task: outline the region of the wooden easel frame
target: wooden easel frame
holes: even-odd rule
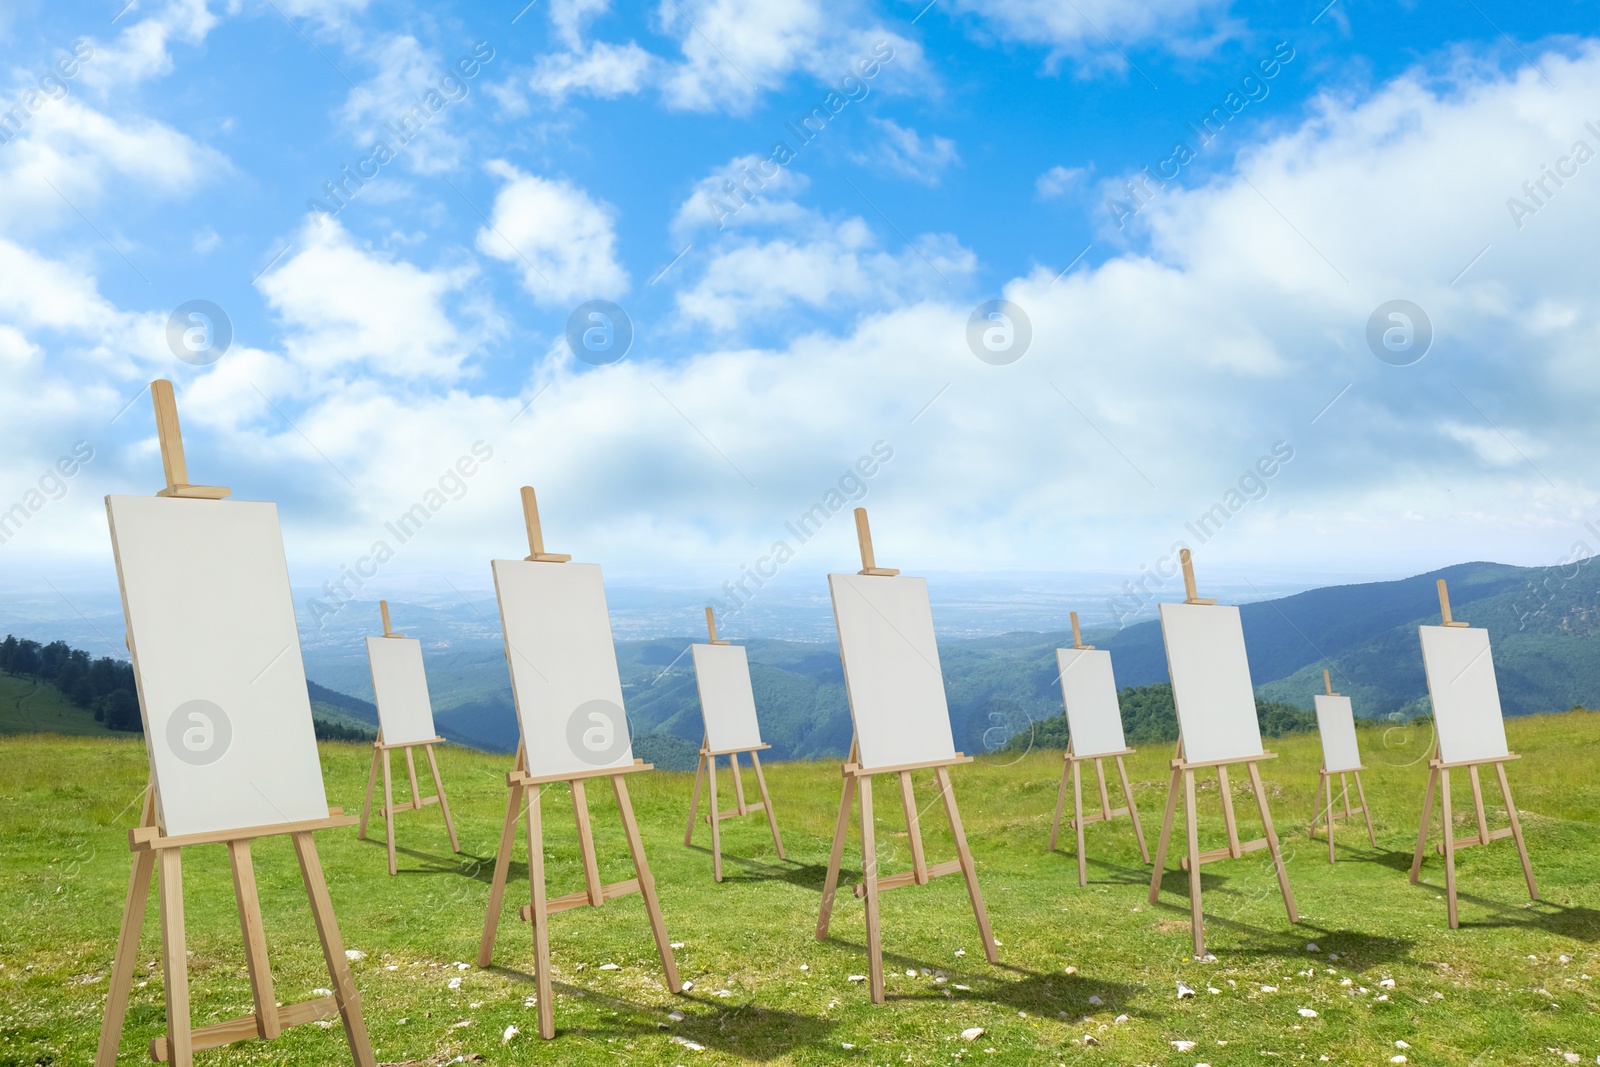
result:
[[[397,874],[394,814],[403,810],[421,810],[424,806],[436,804],[440,807],[453,852],[460,853],[460,848],[433,747],[445,739],[439,736],[426,740],[395,744],[384,743],[381,725],[373,745],[373,756],[357,838],[365,840],[379,766],[381,761],[384,787],[383,806],[378,810],[386,825],[388,869],[390,876]],[[391,754],[395,750],[401,750],[405,758],[411,801],[397,809],[393,802]],[[424,750],[436,790],[434,795],[423,797],[419,788],[413,750],[419,747]],[[403,639],[406,635],[392,631],[387,600],[379,600],[384,638]]]
[[[1277,756],[1270,752],[1244,758],[1197,762],[1187,761],[1180,726],[1180,738],[1172,761],[1168,797],[1157,847],[1148,902],[1157,903],[1165,870],[1165,863],[1181,787],[1185,805],[1187,850],[1179,865],[1189,873],[1193,954],[1197,959],[1205,956],[1205,930],[1202,900],[1201,867],[1208,862],[1240,858],[1247,853],[1264,849],[1269,851],[1290,922],[1297,923],[1299,918],[1257,763]],[[1215,767],[1228,842],[1225,846],[1203,852],[1199,849],[1195,771]],[[1240,842],[1227,767],[1240,764],[1246,766],[1264,830],[1263,838]],[[1215,605],[1216,600],[1198,597],[1189,549],[1180,550],[1187,604]]]
[[[684,840],[685,846],[691,846],[699,807],[703,779],[709,783],[709,812],[705,818],[711,829],[714,881],[723,881],[720,830],[719,825],[722,819],[745,816],[759,810],[765,812],[779,860],[787,859],[758,752],[772,747],[766,743],[748,748],[711,751],[709,734],[705,732],[701,743],[689,817]],[[726,756],[731,768],[736,807],[726,811],[721,810],[718,803],[716,761],[718,756]],[[753,805],[746,802],[738,758],[741,753],[748,754],[756,776],[761,802]],[[730,642],[718,639],[713,608],[708,605],[705,610],[710,645],[726,645]]]
[[[1070,823],[1076,833],[1078,879],[1080,887],[1087,886],[1087,871],[1084,827],[1087,822],[1110,822],[1114,818],[1126,815],[1130,817],[1144,863],[1149,865],[1150,857],[1123,758],[1136,752],[1132,748],[1081,758],[1074,754],[1073,745],[1070,741],[1064,757],[1064,764],[1049,842],[1049,850],[1055,851],[1070,778],[1074,805],[1074,816]],[[1094,762],[1101,806],[1097,814],[1088,817],[1084,815],[1080,763]],[[1125,798],[1125,806],[1113,809],[1109,799],[1104,763],[1105,758],[1114,758]],[[1077,612],[1070,612],[1070,618],[1075,650],[1093,650],[1094,646],[1083,645]]]
[[[159,859],[159,907],[167,1032],[149,1043],[151,1060],[191,1067],[194,1053],[254,1037],[272,1041],[286,1028],[339,1015],[356,1067],[376,1067],[374,1056],[313,837],[313,831],[352,825],[356,820],[331,807],[327,819],[168,837],[158,828],[158,791],[153,779],[146,789],[139,826],[128,833],[133,864],[95,1059],[95,1067],[115,1067],[132,985],[152,877]],[[190,1012],[181,863],[182,847],[223,843],[228,849],[253,999],[254,1012],[218,1023],[194,1027]],[[333,989],[331,995],[282,1006],[275,999],[250,845],[257,838],[286,834],[292,839]],[[171,382],[157,379],[151,387],[167,485],[158,495],[218,500],[228,496],[228,488],[189,485]]]
[[[636,759],[633,766],[602,768],[570,775],[533,776],[527,775],[525,742],[519,742],[514,768],[506,777],[510,792],[497,853],[486,918],[477,957],[478,967],[490,966],[519,818],[526,814],[530,901],[519,914],[533,926],[538,1027],[541,1038],[552,1039],[555,1033],[549,938],[549,916],[579,906],[599,907],[608,900],[636,892],[643,898],[669,991],[677,994],[682,987],[624,776],[654,768]],[[569,785],[572,794],[579,847],[585,875],[585,890],[553,898],[548,896],[545,878],[541,798],[545,786],[563,782]],[[601,883],[585,788],[587,779],[610,777],[636,877],[612,884]],[[530,548],[529,561],[560,563],[571,561],[570,555],[545,553],[534,489],[524,485],[521,495]]]
[[[1531,900],[1538,901],[1540,897],[1505,767],[1506,762],[1521,758],[1515,752],[1498,759],[1443,762],[1437,737],[1434,752],[1429,762],[1430,770],[1409,881],[1416,885],[1420,876],[1431,822],[1436,790],[1440,798],[1442,842],[1434,846],[1445,862],[1448,925],[1452,930],[1459,927],[1455,864],[1455,851],[1462,849],[1511,836],[1515,843]],[[1449,771],[1462,767],[1467,768],[1478,832],[1471,838],[1455,839]],[[1508,817],[1508,827],[1491,831],[1488,827],[1479,770],[1484,765],[1493,765]],[[1469,623],[1453,620],[1445,579],[1438,579],[1437,585],[1443,626],[1466,627]]]
[[[1376,847],[1375,834],[1360,775],[1365,768],[1359,766],[1350,771],[1337,771],[1341,785],[1342,814],[1336,808],[1332,785],[1333,774],[1328,772],[1325,758],[1319,774],[1317,797],[1325,799],[1325,805],[1313,818],[1308,831],[1310,838],[1314,840],[1319,821],[1325,823],[1328,848],[1329,863],[1335,863],[1334,827],[1336,818],[1351,819],[1356,813],[1364,816],[1371,846]],[[1354,777],[1359,803],[1357,807],[1351,808],[1348,776]],[[1332,688],[1330,670],[1324,669],[1326,696],[1339,696]]]
[[[958,752],[953,759],[866,769],[859,765],[859,739],[853,736],[849,757],[841,769],[844,781],[816,931],[817,940],[827,939],[852,809],[859,793],[863,881],[853,888],[856,896],[864,900],[869,959],[869,984],[872,1003],[884,1003],[885,993],[879,910],[880,892],[913,885],[926,885],[932,877],[962,873],[988,962],[999,963],[997,949],[949,775],[949,766],[972,762],[972,758]],[[912,870],[880,877],[877,868],[872,782],[874,775],[897,775],[913,865]],[[958,856],[952,860],[929,865],[925,857],[911,775],[913,770],[933,769]],[[876,567],[865,508],[856,508],[854,512],[863,565],[860,575],[898,576],[899,570]]]

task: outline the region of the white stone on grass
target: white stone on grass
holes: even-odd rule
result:
[[[520,1033],[520,1029],[513,1024],[507,1026],[503,1032],[501,1042],[503,1046],[508,1043]]]
[[[1195,997],[1195,991],[1181,981],[1176,983],[1176,991],[1178,999],[1185,999]]]
[[[962,1031],[960,1035],[963,1040],[970,1042],[975,1040],[984,1034],[985,1030],[980,1027],[970,1027]]]

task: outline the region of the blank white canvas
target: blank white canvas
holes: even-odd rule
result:
[[[169,836],[327,819],[328,812],[276,506],[272,503],[108,495],[106,503],[151,771],[158,790],[160,825]]]
[[[745,647],[736,645],[693,644],[691,649],[703,717],[710,751],[720,751],[754,748],[762,744]]]
[[[385,744],[409,744],[433,740],[437,736],[419,641],[413,639],[369,636],[366,640],[379,719]]]
[[[1488,633],[1484,628],[1419,626],[1425,668],[1442,760],[1447,763],[1505,758],[1509,753]]]
[[[1091,757],[1125,750],[1126,746],[1109,650],[1057,649],[1058,665],[1073,754],[1079,757]]]
[[[527,774],[535,776],[558,775],[632,764],[633,759],[601,570],[598,565],[494,559],[492,565],[516,707],[526,754]],[[575,715],[578,738],[573,737]]]
[[[859,748],[860,765],[867,768],[953,759],[955,750],[925,579],[847,574],[828,575],[850,708]]]
[[[1260,756],[1263,752],[1254,696],[1238,608],[1234,606],[1161,603],[1159,609],[1176,709],[1186,760],[1198,763]]]
[[[1330,773],[1361,770],[1361,761],[1350,698],[1346,696],[1319,694],[1314,697],[1315,707],[1324,758],[1324,770]]]

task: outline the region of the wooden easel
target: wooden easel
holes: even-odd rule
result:
[[[497,854],[486,919],[477,957],[478,967],[490,966],[518,821],[525,810],[531,905],[521,908],[520,918],[533,924],[538,1025],[541,1038],[549,1039],[555,1036],[548,919],[554,913],[582,906],[600,907],[605,901],[636,892],[642,896],[670,992],[680,992],[681,984],[624,775],[654,769],[637,758],[629,768],[608,767],[569,775],[531,776],[526,773],[525,739],[519,743],[513,770],[506,776],[510,792]],[[545,881],[541,798],[544,786],[564,781],[570,786],[586,889],[555,898],[548,897]],[[586,798],[585,781],[609,776],[637,877],[611,884],[601,884]],[[521,494],[530,550],[527,561],[564,564],[572,556],[545,552],[534,489],[524,485]]]
[[[1444,857],[1445,865],[1448,924],[1451,929],[1459,928],[1454,853],[1459,849],[1488,843],[1493,840],[1512,837],[1516,846],[1531,899],[1536,901],[1540,898],[1505,767],[1507,761],[1521,758],[1517,753],[1509,753],[1501,759],[1442,762],[1436,736],[1435,752],[1429,763],[1430,771],[1410,876],[1412,885],[1419,881],[1431,819],[1436,788],[1440,797],[1442,840],[1435,850]],[[1478,831],[1474,837],[1457,840],[1454,835],[1450,780],[1450,769],[1467,767]],[[1479,771],[1482,764],[1493,764],[1508,817],[1508,827],[1491,831],[1488,827]],[[1468,622],[1453,620],[1445,579],[1438,579],[1437,584],[1443,627],[1468,627]]]
[[[390,753],[397,748],[404,752],[412,802],[398,810],[420,810],[425,806],[435,804],[440,806],[453,852],[461,852],[433,747],[445,740],[441,737],[393,745],[385,744],[381,727],[373,744],[374,751],[357,839],[365,839],[379,764],[381,759],[384,788],[383,805],[379,812],[386,824],[389,875],[397,874],[394,823],[393,815],[396,811],[393,800]],[[420,746],[426,755],[436,790],[434,796],[421,796],[412,749]],[[403,639],[405,634],[392,632],[387,600],[379,600],[384,638]]]
[[[852,808],[859,791],[863,881],[853,889],[856,896],[864,900],[869,958],[870,995],[873,1003],[884,1003],[885,994],[879,911],[880,892],[913,885],[926,885],[931,878],[960,872],[964,877],[987,960],[995,964],[1000,960],[949,775],[950,765],[972,762],[973,758],[957,752],[955,759],[866,769],[859,765],[859,741],[853,736],[849,757],[842,767],[843,787],[816,931],[817,940],[827,939]],[[877,870],[872,783],[873,775],[896,774],[906,822],[913,870],[881,877]],[[926,861],[911,777],[912,770],[933,769],[956,847],[957,859],[931,864]],[[876,566],[865,508],[856,508],[854,513],[863,566],[858,574],[894,577],[900,571]]]
[[[1257,765],[1260,760],[1277,758],[1274,753],[1265,752],[1253,757],[1193,763],[1187,761],[1181,731],[1171,769],[1168,797],[1157,848],[1148,900],[1154,905],[1158,900],[1181,786],[1185,803],[1187,850],[1179,865],[1189,872],[1193,950],[1196,959],[1205,956],[1205,934],[1200,869],[1205,863],[1238,858],[1264,848],[1269,850],[1290,922],[1298,922],[1298,915]],[[1203,852],[1199,850],[1195,771],[1210,767],[1216,768],[1227,839],[1226,846]],[[1227,767],[1241,762],[1246,766],[1264,829],[1264,837],[1246,842],[1240,842]],[[1185,604],[1215,605],[1215,599],[1198,597],[1190,550],[1183,548],[1180,552],[1186,595]]]
[[[158,792],[153,779],[147,787],[139,826],[127,835],[134,860],[95,1059],[96,1067],[115,1067],[154,870],[160,860],[159,905],[166,1012],[166,1034],[149,1042],[151,1060],[190,1067],[195,1051],[220,1047],[253,1037],[271,1041],[285,1028],[340,1015],[354,1062],[360,1067],[374,1067],[375,1060],[312,834],[317,830],[352,825],[356,820],[331,807],[327,819],[216,832],[166,836],[158,824]],[[190,1012],[180,849],[203,844],[227,845],[254,1004],[253,1013],[205,1026],[193,1027]],[[275,998],[251,853],[253,839],[284,834],[291,836],[334,991],[329,995],[280,1007]],[[151,389],[167,485],[159,496],[220,500],[230,495],[226,487],[189,485],[172,385],[165,379],[152,382]]]
[[[711,751],[709,745],[709,734],[705,733],[702,740],[684,844],[691,846],[701,795],[702,779],[709,778],[709,812],[705,818],[711,828],[714,881],[723,881],[719,823],[726,818],[747,815],[758,810],[765,811],[779,860],[787,860],[758,752],[771,746],[765,743],[751,748]],[[716,761],[717,756],[727,756],[731,768],[736,802],[735,809],[724,811],[718,807]],[[739,753],[748,753],[754,769],[762,802],[753,805],[746,802],[738,760]],[[708,605],[705,610],[710,645],[726,645],[730,642],[718,639],[713,608]]]
[[[1328,772],[1325,759],[1319,777],[1318,796],[1325,799],[1326,807],[1313,817],[1308,834],[1314,840],[1318,822],[1325,822],[1328,847],[1329,863],[1335,863],[1334,830],[1334,820],[1338,818],[1352,818],[1357,812],[1364,816],[1371,846],[1376,847],[1375,835],[1360,776],[1361,766],[1347,773],[1354,776],[1360,806],[1352,808],[1350,803],[1349,782],[1345,771],[1338,772],[1341,784],[1342,814],[1336,810],[1332,787],[1332,774]],[[1326,696],[1337,696],[1331,685],[1330,670],[1324,669]]]
[[[1126,815],[1130,817],[1143,860],[1148,865],[1150,859],[1123,758],[1136,752],[1131,748],[1081,759],[1074,754],[1071,740],[1064,756],[1064,765],[1049,843],[1050,850],[1055,851],[1070,777],[1074,804],[1074,818],[1070,821],[1076,832],[1078,879],[1081,888],[1087,884],[1084,826],[1086,822],[1109,822],[1114,818]],[[1091,759],[1094,764],[1101,804],[1100,812],[1087,818],[1084,814],[1080,770],[1080,764]],[[1109,798],[1103,760],[1114,757],[1127,806],[1113,809]],[[1077,612],[1070,612],[1074,650],[1091,650],[1095,647],[1083,645]]]

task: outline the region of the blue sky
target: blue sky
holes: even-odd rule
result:
[[[1404,574],[1471,558],[1549,565],[1600,541],[1596,489],[1594,247],[1600,171],[1576,146],[1600,151],[1595,5],[1152,2],[817,3],[813,0],[404,4],[121,0],[111,3],[8,3],[0,13],[0,136],[0,508],[23,507],[0,543],[0,588],[102,585],[110,572],[102,495],[157,489],[160,471],[144,384],[161,375],[176,382],[194,479],[280,503],[295,581],[315,589],[386,545],[385,581],[486,587],[488,557],[521,554],[516,486],[539,487],[550,546],[702,602],[752,567],[820,592],[822,572],[854,566],[847,503],[871,506],[882,558],[910,570],[1092,574],[1108,589],[1160,571],[1178,543],[1232,586]],[[634,337],[622,360],[578,360],[566,336],[575,307],[593,299],[622,308]],[[969,339],[973,310],[1000,299],[1026,316],[1027,349],[1012,361],[979,359]],[[196,299],[219,307],[233,333],[227,350],[175,355],[168,320]],[[1425,353],[1375,354],[1373,338],[1430,336]],[[420,502],[427,526],[401,544],[389,524]],[[369,177],[339,206],[323,189],[366,165]],[[831,518],[802,543],[789,526],[820,503]],[[94,454],[67,478],[49,472],[82,441]],[[794,128],[817,108],[829,118],[806,144]],[[750,166],[747,203],[726,190]]]

